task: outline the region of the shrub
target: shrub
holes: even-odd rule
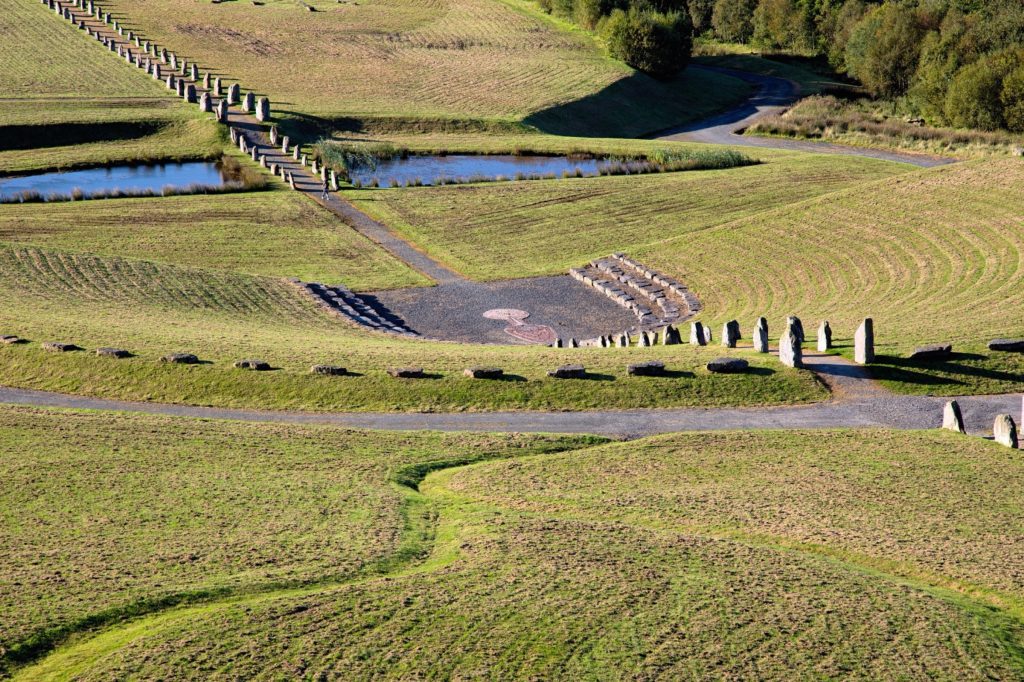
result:
[[[1008,129],[1015,132],[1024,132],[1024,64],[1009,73],[1005,79],[1000,97],[1003,105],[1003,117]]]
[[[922,34],[909,8],[892,3],[887,3],[869,12],[855,27],[846,48],[846,64],[850,74],[862,82],[872,94],[890,97],[904,94],[908,89],[917,65],[920,50]]]
[[[663,14],[654,11],[631,8],[628,13],[616,9],[604,24],[604,32],[612,56],[643,72],[658,78],[666,79],[676,75],[688,63],[692,48],[691,28],[688,16],[679,12]]]

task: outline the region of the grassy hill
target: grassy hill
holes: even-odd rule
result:
[[[1024,518],[1013,491],[1023,475],[1021,459],[992,443],[939,432],[816,432],[684,434],[449,469],[429,474],[409,500],[418,500],[439,514],[429,557],[386,575],[292,593],[266,594],[159,613],[69,645],[22,674],[25,679],[108,679],[132,675],[194,679],[322,677],[684,678],[735,677],[766,679],[1017,679],[1024,670],[1021,582],[1014,561]]]

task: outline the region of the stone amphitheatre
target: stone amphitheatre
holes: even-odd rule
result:
[[[749,2],[748,37],[728,40],[727,0],[682,3],[678,12],[627,3],[589,23],[555,3],[526,0],[10,0],[0,28],[0,248],[0,555],[0,679],[1024,679],[1024,464],[1016,432],[1024,416],[1023,165],[1010,113],[998,132],[908,115],[915,91],[889,98],[817,47],[764,49],[765,15],[800,3]],[[686,60],[669,76],[626,64],[613,37],[614,24],[652,19],[686,30]],[[858,36],[899,8],[889,0],[857,5]],[[815,135],[764,133],[793,128],[823,105],[840,109]]]

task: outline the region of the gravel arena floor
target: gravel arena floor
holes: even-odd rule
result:
[[[372,305],[385,308],[405,322],[410,328],[427,337],[471,343],[526,344],[531,342],[504,332],[513,322],[485,317],[485,311],[500,309],[517,309],[531,314],[523,321],[529,325],[549,326],[557,337],[584,339],[627,330],[637,325],[636,316],[590,288],[565,275],[481,283],[466,281],[449,282],[434,286],[361,294]]]

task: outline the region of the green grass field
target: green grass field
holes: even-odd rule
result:
[[[0,652],[7,656],[77,628],[85,620],[117,619],[182,601],[346,579],[379,569],[390,561],[413,558],[422,539],[406,532],[431,533],[406,502],[408,489],[395,485],[409,466],[438,461],[466,461],[543,452],[595,443],[597,439],[512,436],[372,433],[320,427],[301,427],[0,408],[0,434],[5,450],[0,466],[6,484],[0,492],[0,555],[5,556],[0,574]]]
[[[994,444],[940,432],[819,432],[683,434],[447,469],[429,475],[409,498],[438,514],[430,557],[387,574],[332,586],[251,596],[158,613],[71,643],[15,678],[37,680],[171,677],[175,679],[427,677],[665,679],[694,678],[946,680],[1018,679],[1024,672],[1023,587],[1016,566],[1024,515],[1014,491],[1024,475],[1024,460]]]
[[[0,242],[84,252],[102,256],[143,259],[164,264],[214,269],[270,277],[298,277],[303,280],[342,283],[359,290],[368,290],[427,285],[431,282],[395,259],[334,216],[299,194],[276,183],[274,190],[240,194],[202,195],[92,201],[43,205],[0,205]]]
[[[404,340],[362,331],[322,312],[280,279],[19,246],[0,247],[0,329],[36,342],[0,348],[0,373],[4,384],[109,397],[213,405],[322,410],[573,409],[605,407],[646,407],[790,403],[820,399],[826,393],[808,372],[785,369],[771,358],[740,352],[751,360],[753,371],[744,375],[713,376],[702,367],[722,350],[684,346],[612,350],[473,345]],[[37,342],[61,339],[91,349],[103,346],[124,347],[138,356],[115,362],[86,351],[56,355],[42,351]],[[651,358],[663,359],[674,374],[663,378],[627,377],[625,364]],[[573,361],[583,362],[593,375],[590,381],[563,381],[547,378],[546,371]],[[465,367],[502,366],[511,377],[503,381],[479,381],[461,376]],[[422,366],[435,378],[405,382],[386,376],[387,367]],[[197,353],[209,365],[169,366],[156,361],[164,354],[184,351]],[[328,378],[309,375],[309,366],[322,363],[343,365],[358,376]],[[278,371],[254,373],[233,369],[231,362],[254,357],[269,361]]]
[[[209,157],[218,154],[223,145],[215,122],[181,102],[162,85],[125,62],[35,0],[9,0],[0,19],[0,65],[0,174],[141,159]]]
[[[588,34],[542,14],[529,0],[488,1],[484,0],[374,0],[349,4],[315,0],[308,3],[320,11],[310,12],[291,0],[270,0],[258,6],[234,1],[214,6],[189,0],[112,0],[106,4],[131,27],[206,68],[270,97],[277,112],[298,122],[326,128],[346,126],[346,119],[400,119],[398,126],[443,126],[452,121],[524,121],[547,132],[632,136],[698,118],[744,98],[749,88],[738,80],[705,73],[689,73],[670,83],[660,83],[604,56],[602,50]]]

